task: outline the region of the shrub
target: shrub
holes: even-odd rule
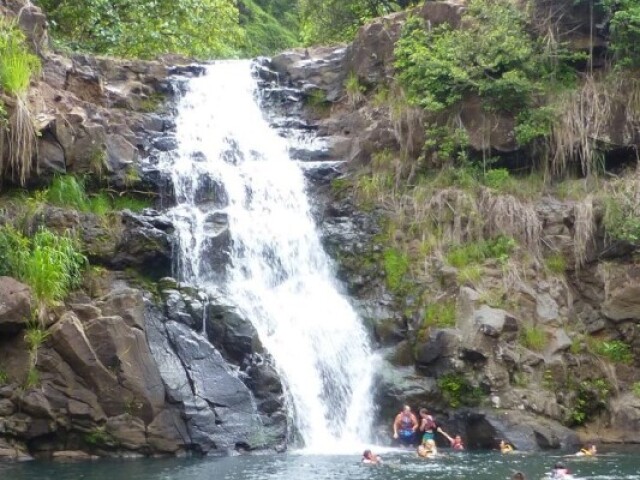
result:
[[[490,188],[500,191],[506,188],[511,178],[510,174],[508,170],[504,168],[500,168],[496,169],[492,169],[486,172],[484,176],[484,184]]]
[[[432,303],[427,306],[423,322],[423,327],[453,327],[456,323],[456,305],[454,300],[444,302]]]
[[[31,287],[35,297],[41,304],[48,304],[54,301],[62,300],[71,289],[77,286],[81,279],[81,271],[86,264],[86,257],[80,253],[78,242],[68,234],[58,234],[42,228],[30,240],[11,226],[5,226],[0,229],[0,245],[3,249],[2,255],[11,259],[1,267],[3,274],[13,276],[26,283]]]
[[[635,68],[640,66],[640,4],[634,0],[618,0],[614,2],[607,2],[608,5],[614,4],[613,13],[610,21],[611,39],[610,49],[615,53],[617,60],[621,66]]]
[[[144,0],[113,1],[95,0],[79,0],[61,2],[57,0],[42,0],[38,3],[47,12],[53,36],[58,36],[74,49],[125,57],[139,57],[148,58],[167,52],[210,58],[230,55],[236,52],[245,39],[239,24],[239,12],[233,0],[156,0],[151,2]]]
[[[472,264],[463,267],[459,269],[457,276],[457,281],[461,284],[469,283],[473,285],[478,283],[482,277],[483,271],[482,267],[478,265]]]
[[[364,94],[366,90],[364,86],[360,83],[358,77],[354,72],[350,72],[345,81],[345,88],[349,102],[353,107],[354,107],[364,99]]]
[[[561,253],[557,253],[550,256],[545,259],[545,265],[549,271],[555,274],[564,274],[567,268],[566,259]]]
[[[2,173],[2,159],[8,158],[8,168],[14,180],[24,185],[32,170],[32,161],[35,151],[36,134],[34,124],[27,103],[26,96],[31,78],[38,74],[40,70],[40,59],[31,53],[26,43],[26,39],[20,28],[13,22],[3,17],[0,21],[0,84],[3,90],[15,98],[15,103],[12,114],[4,125],[0,134],[2,138],[0,142],[0,173]],[[3,141],[6,134],[7,142]],[[7,148],[5,152],[5,142]]]
[[[386,249],[383,255],[385,275],[386,275],[386,282],[389,289],[394,292],[399,293],[406,288],[405,277],[409,269],[409,258],[407,254],[396,249]]]
[[[570,426],[578,426],[584,424],[607,406],[607,402],[611,392],[611,387],[605,379],[596,379],[592,380],[586,380],[579,383],[576,389],[576,395],[573,408],[570,410],[568,422]]]
[[[478,387],[473,387],[462,374],[451,373],[442,376],[437,380],[437,384],[445,401],[448,403],[451,408],[458,408],[462,406],[467,406],[471,407],[479,405],[483,397],[483,391]]]
[[[496,259],[501,263],[505,263],[507,261],[517,245],[514,239],[506,236],[501,236],[491,240],[472,242],[462,245],[451,247],[447,253],[446,259],[449,264],[457,268],[462,268],[477,263],[481,263],[486,260],[491,258]]]
[[[595,349],[595,353],[608,359],[615,363],[631,363],[633,360],[633,355],[630,346],[624,342],[619,340],[612,340],[610,341],[603,341],[596,344]]]
[[[542,351],[546,347],[548,342],[548,338],[546,332],[541,328],[537,326],[531,325],[533,326],[525,326],[522,330],[520,338],[522,345],[527,348],[531,350],[538,351]]]
[[[83,181],[72,175],[57,175],[50,186],[47,191],[47,199],[51,204],[73,208],[80,211],[84,211],[88,210],[88,200]]]

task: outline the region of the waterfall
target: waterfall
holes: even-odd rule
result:
[[[331,261],[323,249],[311,212],[301,165],[289,157],[287,140],[268,124],[258,104],[259,91],[248,61],[222,61],[209,66],[203,76],[190,80],[186,92],[180,101],[176,121],[177,153],[168,160],[167,169],[172,176],[177,204],[170,211],[178,232],[180,244],[180,274],[182,280],[213,292],[223,291],[241,313],[253,323],[285,385],[290,413],[295,430],[305,447],[318,451],[334,450],[340,444],[360,444],[369,440],[369,420],[372,416],[370,388],[373,369],[371,352],[366,332],[350,303],[342,294],[335,279]],[[217,247],[225,237],[229,240],[226,252],[220,253]],[[215,192],[213,196],[203,195],[203,191]]]

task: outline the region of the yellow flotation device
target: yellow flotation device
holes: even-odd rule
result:
[[[586,456],[592,456],[593,454],[590,449],[586,449],[584,448],[580,450],[580,454],[581,453]]]
[[[510,445],[509,444],[505,444],[502,448],[501,446],[501,453],[510,453],[513,451],[513,447]]]

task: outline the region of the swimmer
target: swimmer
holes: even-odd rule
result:
[[[556,463],[553,468],[551,475],[551,480],[564,480],[572,478],[569,469],[565,468],[567,467],[561,463]]]
[[[382,460],[379,456],[375,454],[369,449],[368,449],[363,452],[361,463],[365,464],[369,464],[376,465],[382,464]]]
[[[526,480],[526,479],[525,475],[521,472],[517,471],[519,472],[516,472],[512,475],[511,480]]]
[[[424,440],[418,448],[417,453],[419,457],[424,458],[430,458],[438,455],[437,448],[434,440]]]
[[[506,454],[506,453],[510,453],[514,451],[514,449],[511,445],[507,443],[503,440],[501,440],[499,446],[501,453]]]
[[[595,444],[591,444],[589,448],[583,448],[578,452],[574,455],[577,456],[590,456],[588,457],[596,456],[597,453],[597,449]]]
[[[457,435],[453,438],[444,432],[441,433],[447,438],[450,443],[452,449],[455,450],[460,451],[465,450],[465,448],[460,435]]]

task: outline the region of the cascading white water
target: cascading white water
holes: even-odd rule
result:
[[[223,289],[243,315],[252,321],[284,381],[294,424],[306,448],[321,451],[335,450],[337,445],[369,441],[369,420],[371,416],[370,390],[373,367],[368,338],[359,318],[336,284],[330,260],[324,251],[310,211],[303,173],[298,163],[289,158],[287,141],[271,128],[257,102],[258,89],[248,61],[224,61],[208,67],[205,75],[191,80],[178,108],[177,125],[178,153],[169,160],[177,202],[171,212],[179,234],[181,249],[181,272],[183,280],[211,290]],[[232,242],[229,265],[223,275],[217,275],[207,248],[223,227],[215,220],[227,217]],[[201,185],[223,185],[226,201],[216,212],[196,198]]]

